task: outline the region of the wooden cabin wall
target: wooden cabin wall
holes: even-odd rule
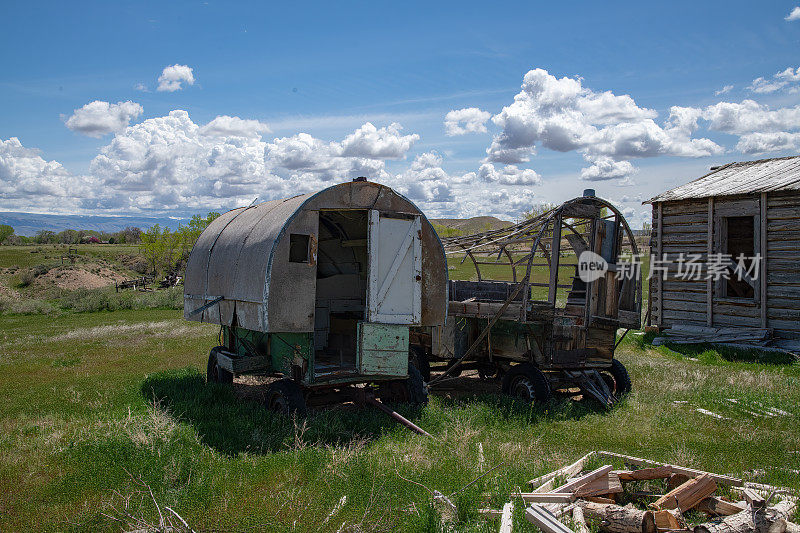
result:
[[[767,260],[766,264],[767,298],[767,326],[775,329],[777,335],[791,337],[800,337],[800,193],[796,192],[769,193],[767,200]]]
[[[653,231],[651,241],[651,254],[658,256],[659,250],[672,261],[680,254],[700,254],[702,263],[706,261],[709,252],[716,253],[719,249],[719,216],[735,216],[752,213],[757,218],[757,249],[763,251],[764,266],[759,276],[760,294],[757,301],[751,302],[722,298],[717,287],[712,282],[675,279],[678,265],[671,263],[668,280],[650,279],[650,324],[666,327],[679,323],[720,326],[772,327],[779,337],[800,337],[800,193],[791,192],[668,202],[653,205]],[[767,242],[763,247],[759,241],[762,237]],[[709,229],[709,215],[713,223]]]

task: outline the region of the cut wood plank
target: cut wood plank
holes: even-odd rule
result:
[[[509,502],[504,504],[502,512],[499,533],[512,533],[513,521],[513,502]]]
[[[536,525],[546,533],[574,533],[573,531],[562,523],[550,512],[538,504],[532,504],[526,511],[525,516],[528,521]]]
[[[715,497],[710,497],[701,501],[696,507],[696,509],[713,516],[729,516],[740,512],[746,509],[746,505],[742,505],[737,503],[731,502]]]
[[[557,493],[572,492],[576,490],[576,489],[601,477],[606,475],[613,469],[612,465],[605,465],[555,489],[552,490]]]
[[[624,489],[623,488],[619,478],[616,474],[610,472],[608,475],[596,479],[578,488],[574,493],[577,498],[584,498],[590,496],[597,496],[622,493]]]
[[[660,479],[668,478],[673,474],[672,469],[668,466],[659,466],[653,467],[629,471],[614,471],[618,476],[622,482]]]
[[[716,482],[709,474],[705,473],[695,478],[690,480],[679,486],[657,500],[650,506],[659,510],[670,509],[677,509],[684,511],[692,508],[715,491],[717,487]]]
[[[582,470],[585,463],[588,459],[594,456],[597,452],[591,451],[573,463],[567,466],[561,468],[548,474],[543,475],[531,480],[528,482],[532,488],[535,488],[534,492],[546,492],[551,491],[554,486],[553,479],[560,475],[570,477],[578,473]]]
[[[738,487],[744,486],[743,480],[728,476],[706,472],[690,468],[678,466],[622,454],[606,451],[598,451],[597,454],[624,460],[631,464],[639,465],[658,466],[667,466],[671,468],[674,473],[680,473],[685,474],[691,477],[695,477],[704,474],[710,475],[715,482],[731,486]]]
[[[748,488],[746,488],[741,491],[742,492],[742,496],[749,505],[755,509],[759,509],[766,506],[766,500],[759,494],[755,490]]]
[[[593,503],[604,504],[616,504],[616,501],[610,498],[603,497],[597,496],[591,496],[593,497],[588,497],[584,498],[585,500]]]
[[[486,509],[478,509],[478,513],[488,518],[497,518],[502,516],[502,510],[485,508]]]
[[[622,507],[614,504],[600,504],[578,499],[576,505],[582,506],[585,516],[600,521],[600,530],[609,533],[658,533],[653,511],[643,511],[631,506]]]
[[[554,493],[556,492],[538,493],[534,492],[532,493],[520,493],[515,494],[524,500],[527,503],[563,503],[567,504],[573,502],[576,497],[574,493]]]

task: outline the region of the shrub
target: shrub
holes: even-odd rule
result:
[[[28,287],[32,283],[35,278],[34,270],[30,269],[25,269],[18,272],[15,277],[16,285],[19,287]]]

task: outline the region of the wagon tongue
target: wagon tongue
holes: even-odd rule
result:
[[[618,400],[608,386],[608,385],[598,371],[594,370],[569,370],[564,373],[576,382],[580,387],[583,392],[592,396],[607,408],[611,408]]]

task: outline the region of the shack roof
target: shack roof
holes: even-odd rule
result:
[[[753,161],[729,163],[714,169],[709,173],[693,181],[660,194],[644,203],[652,203],[744,194],[793,190],[800,190],[800,156],[791,156]]]

